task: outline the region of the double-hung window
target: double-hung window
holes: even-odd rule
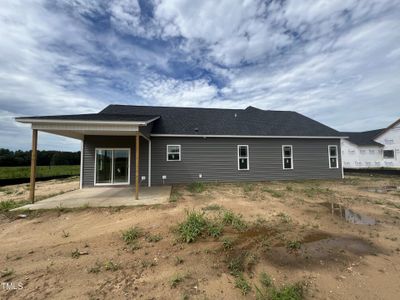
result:
[[[180,161],[181,159],[181,145],[167,145],[167,161]]]
[[[283,145],[282,148],[282,157],[283,169],[293,169],[293,146],[291,145]]]
[[[383,150],[383,155],[384,159],[393,159],[394,157],[394,150]]]
[[[238,156],[238,170],[249,170],[249,156],[248,145],[239,145],[237,146]]]
[[[338,168],[338,147],[335,145],[330,145],[328,146],[329,162],[329,168]]]

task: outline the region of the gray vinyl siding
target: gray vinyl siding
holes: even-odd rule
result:
[[[95,148],[130,148],[130,184],[134,186],[135,178],[135,136],[85,136],[83,146],[83,187],[89,187],[94,186],[95,151]],[[139,176],[146,176],[146,180],[141,182],[141,185],[147,185],[148,181],[148,141],[142,137],[140,137],[140,151]]]
[[[180,183],[186,183],[196,181],[252,181],[275,180],[318,179],[338,178],[342,176],[340,151],[340,139],[260,139],[238,138],[170,138],[152,137],[152,185],[162,184],[162,175],[166,175],[165,184]],[[249,170],[238,170],[237,151],[237,145],[249,145]],[[282,161],[282,145],[293,145],[293,160],[294,170],[283,170]],[[181,161],[166,161],[166,144],[176,144],[181,145]],[[339,158],[337,169],[329,169],[328,145],[337,145]],[[198,178],[201,173],[203,178]]]

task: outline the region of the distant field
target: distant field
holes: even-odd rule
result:
[[[57,166],[37,166],[37,177],[48,177],[66,175],[79,175],[80,171],[80,165],[61,165]],[[30,178],[30,167],[0,167],[0,179]]]

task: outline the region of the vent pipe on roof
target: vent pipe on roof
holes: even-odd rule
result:
[[[237,118],[237,113],[236,114],[235,112],[234,117]]]

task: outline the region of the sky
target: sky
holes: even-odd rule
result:
[[[15,122],[14,117],[21,116],[88,113],[97,112],[110,103],[148,105],[241,108],[251,105],[263,109],[296,111],[336,129],[344,131],[362,131],[385,127],[400,117],[400,0],[303,0],[257,1],[221,0],[217,1],[143,0],[90,1],[86,0],[2,0],[0,4],[0,147],[26,150],[31,148],[31,131],[29,126]],[[81,142],[40,132],[38,149],[79,150]]]

